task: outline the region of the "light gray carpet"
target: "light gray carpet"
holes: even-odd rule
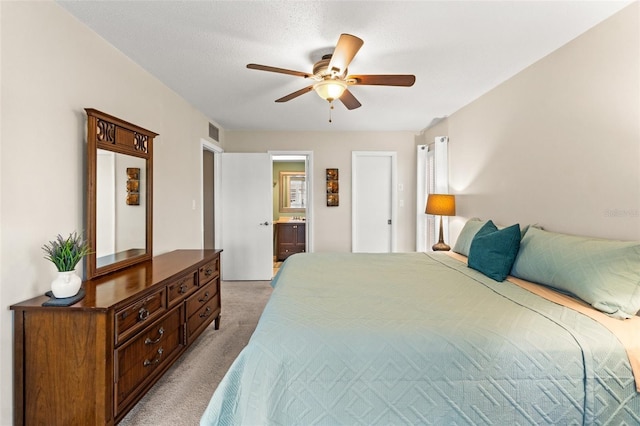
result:
[[[220,330],[215,330],[212,323],[196,341],[127,415],[119,424],[128,426],[147,425],[159,426],[164,425],[197,425],[215,389],[235,358],[246,345],[255,328],[265,305],[271,293],[270,281],[234,281],[221,283],[222,311]]]

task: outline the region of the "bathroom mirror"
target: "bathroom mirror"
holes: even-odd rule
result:
[[[89,279],[115,271],[149,259],[152,255],[152,140],[158,134],[93,109],[86,109],[88,120],[87,149],[87,239],[91,248],[91,254],[86,257],[86,277]]]
[[[305,212],[306,208],[306,180],[304,172],[280,172],[279,177],[280,190],[279,201],[280,201],[279,210],[282,213],[286,213]]]

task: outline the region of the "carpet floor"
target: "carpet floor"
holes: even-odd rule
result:
[[[213,323],[165,374],[144,397],[123,419],[118,425],[128,426],[197,425],[214,391],[233,361],[249,341],[271,292],[270,281],[226,281],[221,283],[222,316],[219,330],[214,330]]]

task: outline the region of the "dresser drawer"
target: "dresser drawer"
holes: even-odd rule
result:
[[[127,306],[117,311],[115,315],[115,321],[116,345],[120,344],[128,338],[159,317],[167,311],[165,292],[164,287],[156,292],[146,296]]]
[[[183,301],[186,296],[198,289],[196,271],[194,270],[193,272],[176,280],[167,286],[168,303],[169,307],[179,302]]]
[[[221,310],[220,305],[220,294],[216,293],[213,297],[210,298],[208,302],[204,303],[192,316],[187,319],[187,336],[189,342],[204,329],[214,319],[219,316]]]
[[[201,307],[207,304],[217,295],[219,287],[219,277],[208,283],[192,296],[187,299],[186,308],[187,318],[189,318],[195,314]]]
[[[200,267],[199,270],[199,285],[201,286],[208,282],[214,278],[219,276],[220,272],[220,268],[219,255],[215,259]]]
[[[301,253],[305,251],[303,248],[287,245],[286,246],[282,244],[278,247],[277,258],[279,261],[283,261],[293,254]]]
[[[162,370],[163,366],[177,356],[185,345],[185,340],[183,323],[184,311],[183,305],[179,305],[168,314],[145,329],[138,335],[120,348],[116,349],[115,358],[115,372],[116,382],[115,391],[117,411],[126,406],[129,398],[135,396],[138,390]]]

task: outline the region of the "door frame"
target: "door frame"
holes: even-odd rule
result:
[[[201,139],[200,160],[200,193],[200,215],[199,213],[201,235],[200,248],[204,248],[204,191],[203,176],[204,172],[203,167],[204,151],[208,151],[213,152],[214,156],[214,245],[218,248],[222,246],[221,233],[222,225],[220,220],[221,216],[220,204],[221,184],[221,158],[220,154],[224,152],[223,148],[205,139]]]
[[[391,243],[390,252],[396,252],[397,250],[397,187],[397,152],[393,151],[352,151],[352,207],[352,212],[351,216],[352,220],[352,252],[354,251],[357,232],[357,207],[354,201],[356,199],[355,194],[357,189],[356,185],[357,179],[357,161],[358,157],[370,157],[374,156],[383,157],[389,157],[391,161],[391,180],[390,184],[391,192],[391,227],[390,234]]]
[[[267,152],[270,156],[271,163],[273,164],[273,156],[302,156],[306,157],[305,164],[305,177],[307,184],[307,205],[305,213],[306,248],[306,252],[313,253],[313,229],[314,225],[313,214],[313,209],[314,203],[313,198],[313,151],[300,151],[268,150]]]

